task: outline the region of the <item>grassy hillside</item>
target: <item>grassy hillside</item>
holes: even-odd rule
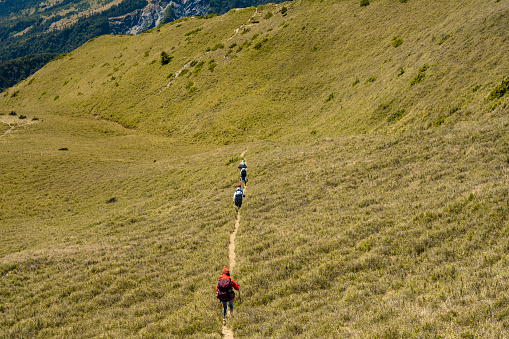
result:
[[[245,149],[249,182],[236,242],[236,268],[231,274],[241,287],[234,318],[228,320],[236,337],[253,338],[327,337],[334,338],[504,338],[509,327],[508,288],[509,137],[507,36],[509,3],[505,1],[376,1],[361,7],[358,1],[302,1],[237,10],[209,19],[187,18],[137,36],[100,36],[52,63],[0,96],[0,148],[2,163],[0,191],[0,337],[157,337],[221,337],[220,308],[213,292],[217,277],[228,259],[228,242],[237,215],[230,198],[238,181],[237,162]]]
[[[504,31],[507,26],[507,5],[504,1],[479,4],[475,1],[456,3],[447,1],[439,6],[430,1],[377,1],[366,7],[360,7],[354,0],[336,3],[299,2],[234,11],[212,19],[187,19],[135,37],[109,36],[98,38],[50,65],[20,85],[5,92],[4,104],[34,110],[43,105],[60,114],[89,114],[119,122],[124,126],[175,137],[182,137],[189,142],[201,141],[227,143],[288,135],[287,125],[292,125],[292,139],[307,140],[311,137],[349,135],[376,131],[380,133],[418,130],[448,122],[460,121],[491,108],[485,101],[490,92],[509,75],[505,54],[508,46]],[[161,52],[167,53],[171,62],[161,65]],[[280,10],[287,7],[284,17]]]

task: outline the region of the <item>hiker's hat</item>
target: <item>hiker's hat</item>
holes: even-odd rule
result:
[[[240,185],[239,183],[237,187],[241,187],[241,183]]]

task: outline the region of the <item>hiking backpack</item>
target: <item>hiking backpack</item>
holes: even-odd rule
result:
[[[235,194],[235,203],[240,203],[242,202],[242,198],[243,194],[242,191],[238,190],[237,190]]]
[[[242,168],[240,171],[240,175],[243,177],[245,177],[247,174],[247,170],[246,168]]]
[[[233,299],[232,294],[234,297],[234,293],[231,287],[231,279],[229,278],[220,278],[217,285],[218,289],[217,298],[221,301],[225,302],[230,300]]]

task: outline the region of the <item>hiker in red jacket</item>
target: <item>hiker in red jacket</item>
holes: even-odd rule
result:
[[[225,324],[225,320],[227,308],[228,303],[230,310],[230,315],[233,315],[233,300],[235,296],[233,289],[239,290],[239,286],[230,276],[229,270],[225,265],[222,270],[222,274],[219,278],[216,288],[217,293],[216,294],[217,298],[222,302],[223,307],[222,311],[223,319],[223,325]]]

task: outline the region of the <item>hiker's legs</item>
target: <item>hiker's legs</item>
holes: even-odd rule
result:
[[[231,300],[229,301],[230,315],[234,314],[233,313],[233,300]]]
[[[222,305],[223,307],[222,312],[223,320],[226,316],[227,306],[227,302],[224,302],[223,300]]]

